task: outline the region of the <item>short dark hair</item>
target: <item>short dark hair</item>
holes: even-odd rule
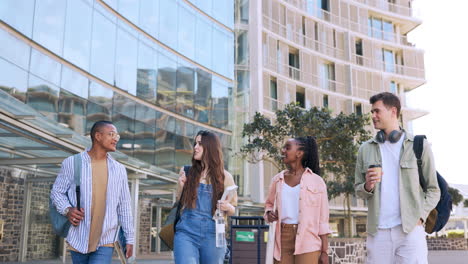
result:
[[[400,115],[401,108],[401,104],[400,100],[395,94],[388,92],[383,92],[372,96],[370,99],[370,104],[373,104],[381,100],[386,107],[396,107],[397,111],[397,117],[401,116]]]
[[[102,120],[94,123],[92,127],[90,132],[91,140],[93,143],[95,139],[95,134],[103,127],[108,125],[112,125],[114,124],[110,121]]]

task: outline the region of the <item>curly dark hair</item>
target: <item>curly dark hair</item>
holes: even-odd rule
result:
[[[315,174],[320,175],[320,173],[318,147],[315,137],[309,136],[305,137],[298,137],[293,139],[298,142],[299,148],[299,150],[304,151],[304,154],[301,163],[304,168],[308,167],[308,168],[312,170]]]

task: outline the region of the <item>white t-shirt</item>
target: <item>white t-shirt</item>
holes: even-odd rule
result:
[[[293,187],[289,186],[287,183],[283,182],[281,198],[282,200],[282,215],[281,222],[288,224],[298,224],[299,214],[299,204],[300,188],[300,184]]]
[[[398,142],[394,143],[387,141],[379,144],[382,160],[382,169],[383,173],[381,182],[380,203],[380,211],[378,228],[391,228],[401,224],[400,198],[399,187],[400,161],[400,154],[404,138],[404,133]]]

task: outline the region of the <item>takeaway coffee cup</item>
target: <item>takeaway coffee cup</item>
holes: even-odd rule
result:
[[[369,169],[375,172],[377,172],[377,176],[378,176],[377,182],[381,182],[382,172],[382,168],[380,164],[373,164],[368,167]]]

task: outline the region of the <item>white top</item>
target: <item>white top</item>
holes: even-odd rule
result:
[[[281,223],[290,224],[298,224],[299,214],[299,204],[300,188],[300,184],[293,187],[289,186],[287,183],[283,182],[281,200],[282,198],[282,214]]]
[[[383,173],[381,182],[380,203],[380,213],[379,217],[378,228],[391,228],[402,224],[401,218],[399,185],[400,163],[400,154],[404,138],[404,133],[398,142],[394,143],[387,141],[379,144],[382,160],[382,169]]]

